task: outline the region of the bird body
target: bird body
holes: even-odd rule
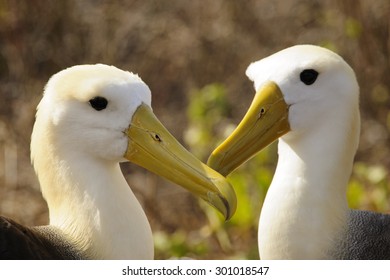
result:
[[[274,177],[267,193],[260,215],[258,236],[260,257],[266,259],[390,259],[390,216],[366,211],[349,210],[346,196],[347,184],[352,171],[353,161],[358,145],[360,130],[359,97],[359,87],[353,70],[341,57],[329,50],[311,45],[298,45],[283,50],[250,65],[246,73],[254,83],[257,93],[247,113],[232,135],[213,151],[208,162],[210,166],[225,176],[274,140],[279,138],[278,149],[279,157]]]
[[[128,185],[120,169],[119,163],[128,160],[141,166],[180,185],[204,199],[223,213],[228,220],[235,211],[235,198],[234,191],[221,175],[207,167],[182,147],[158,120],[151,110],[151,94],[149,88],[138,76],[111,66],[99,64],[75,66],[64,70],[54,75],[45,87],[44,95],[38,106],[31,142],[31,154],[32,162],[40,183],[42,193],[49,207],[49,225],[29,228],[6,218],[0,218],[0,259],[152,259],[154,255],[152,231],[143,209]]]
[[[336,259],[370,260],[377,260],[381,259],[386,260],[390,260],[390,215],[368,211],[356,210],[350,210],[348,214],[348,224],[346,229],[343,233],[331,252],[331,255]]]
[[[81,255],[79,250],[68,240],[64,236],[60,231],[51,226],[26,227],[16,222],[11,219],[0,216],[0,253],[1,259],[20,260],[34,259],[38,260],[69,259],[82,259],[86,256]]]

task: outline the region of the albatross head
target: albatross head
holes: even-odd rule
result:
[[[293,143],[295,139],[315,133],[317,128],[327,125],[334,126],[345,126],[344,130],[351,130],[354,135],[353,139],[358,139],[359,129],[358,95],[359,91],[357,82],[353,71],[350,67],[340,56],[329,50],[317,46],[307,45],[298,45],[283,50],[263,59],[253,63],[247,69],[246,74],[254,83],[256,94],[248,111],[241,122],[231,136],[212,152],[208,161],[208,165],[226,176],[269,144],[280,137],[287,142]],[[349,145],[356,150],[357,140]],[[334,132],[330,129],[329,136]]]
[[[45,89],[44,96],[38,107],[37,115],[32,137],[31,149],[32,159],[42,186],[45,185],[42,191],[47,200],[50,195],[50,186],[46,187],[50,182],[44,182],[50,179],[45,171],[50,169],[51,162],[46,157],[57,158],[56,164],[65,166],[57,170],[67,171],[66,167],[63,158],[73,158],[75,163],[81,158],[91,163],[98,162],[105,166],[111,166],[121,161],[127,160],[135,163],[182,186],[216,207],[228,219],[233,215],[236,205],[236,200],[234,192],[223,176],[203,164],[182,147],[172,135],[166,130],[153,113],[151,107],[151,94],[149,88],[138,76],[111,66],[98,64],[74,66],[58,73],[51,78]],[[86,177],[100,176],[98,174],[88,174],[88,167],[85,167]],[[61,177],[62,173],[55,176]]]

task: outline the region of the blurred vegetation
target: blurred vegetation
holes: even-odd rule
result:
[[[212,150],[227,136],[241,119],[253,98],[253,86],[243,73],[249,63],[294,44],[311,43],[331,48],[343,56],[356,72],[361,89],[362,135],[348,192],[350,207],[385,212],[390,212],[390,140],[390,68],[390,2],[386,0],[369,1],[355,0],[333,0],[315,1],[309,0],[273,1],[257,0],[237,1],[233,0],[155,1],[151,0],[109,1],[98,0],[22,1],[0,0],[0,95],[4,104],[0,108],[0,213],[30,225],[48,223],[47,207],[41,196],[38,183],[29,161],[29,143],[36,106],[41,97],[43,87],[51,75],[69,66],[87,63],[105,63],[138,73],[152,90],[154,111],[169,130],[204,162]],[[273,174],[277,158],[275,145],[271,145],[228,177],[236,189],[239,203],[236,215],[226,224],[216,211],[179,188],[129,163],[122,166],[130,185],[146,211],[155,235],[156,258],[187,257],[202,259],[257,258],[257,225],[262,203]]]

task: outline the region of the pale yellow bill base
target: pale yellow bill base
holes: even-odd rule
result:
[[[281,91],[277,85],[273,82],[268,82],[258,90],[250,107],[246,114],[240,123],[230,136],[212,152],[208,160],[208,165],[215,170],[225,176],[229,174],[242,164],[254,156],[258,152],[278,138],[289,131],[290,127],[288,121],[288,111],[289,107],[285,102]]]
[[[125,132],[129,139],[129,144],[124,157],[128,160],[141,166],[179,185],[205,200],[219,210],[224,216],[226,220],[230,219],[236,210],[236,196],[232,187],[222,175],[205,165],[182,146],[168,131],[161,123],[154,114],[149,106],[142,104],[137,109],[128,128]]]

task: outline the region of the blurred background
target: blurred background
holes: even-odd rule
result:
[[[390,92],[390,2],[386,0],[369,1],[345,0],[235,1],[231,0],[155,1],[140,0],[126,1],[71,0],[63,1],[30,0],[24,1],[0,0],[0,96],[3,104],[0,108],[0,213],[28,225],[40,225],[48,222],[47,206],[40,193],[39,185],[29,160],[29,145],[36,107],[41,97],[43,88],[50,76],[67,67],[78,64],[103,63],[138,73],[149,86],[153,95],[153,107],[156,114],[174,136],[204,162],[208,155],[232,130],[244,115],[254,95],[252,84],[243,73],[249,63],[292,45],[306,43],[321,45],[339,53],[355,69],[361,88],[362,133],[348,192],[350,207],[385,212],[390,212]],[[180,188],[134,165],[128,163],[121,165],[130,185],[146,211],[154,233],[157,259],[184,257],[199,259],[257,259],[257,225],[262,202],[273,175],[277,159],[276,146],[272,145],[231,175],[229,179],[236,188],[238,199],[237,213],[231,221],[225,223],[216,211]]]

